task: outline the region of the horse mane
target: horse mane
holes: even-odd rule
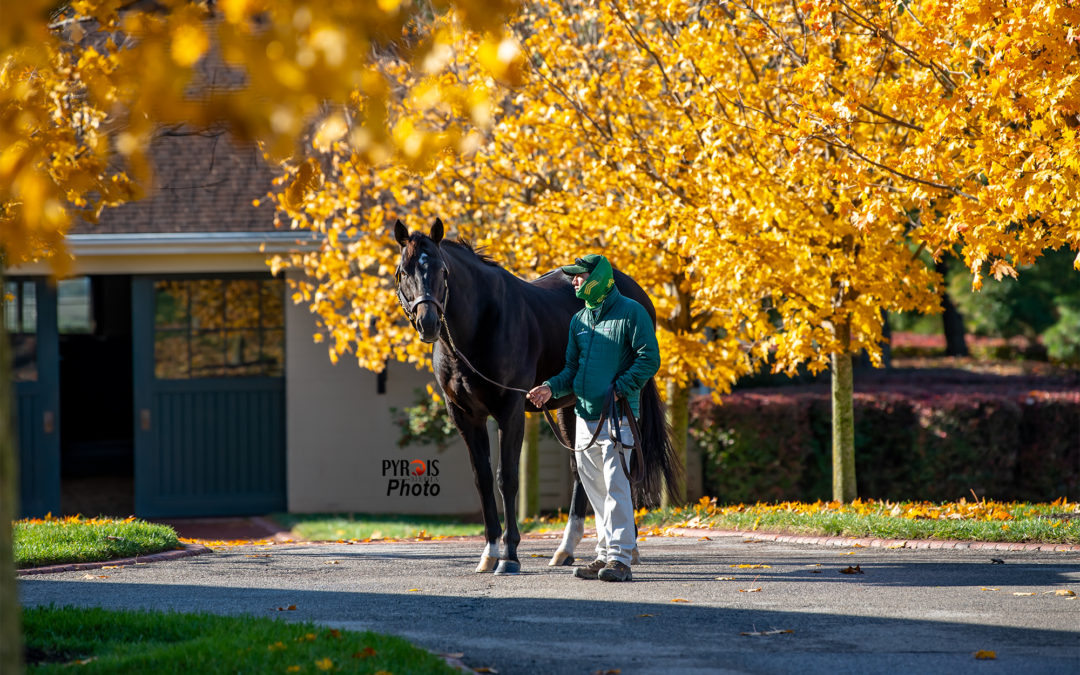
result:
[[[469,253],[482,263],[489,266],[502,268],[499,264],[481,249],[477,249],[472,243],[467,240],[460,238],[456,240],[444,239],[440,242],[441,247],[448,245],[453,249]]]

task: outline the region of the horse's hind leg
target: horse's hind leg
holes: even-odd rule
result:
[[[586,512],[586,506],[588,502],[584,489],[576,470],[576,462],[571,457],[571,464],[574,475],[569,518],[560,543],[548,564],[550,566],[568,566],[574,563],[574,552],[583,537]]]
[[[562,541],[549,562],[549,566],[565,566],[574,564],[574,550],[583,537],[587,501],[587,497],[577,472],[575,457],[571,452],[570,459],[571,471],[573,478],[569,518],[563,534]],[[569,409],[563,409],[559,411],[557,422],[564,437],[573,443],[575,438],[577,416]]]
[[[466,417],[464,411],[449,403],[448,410],[452,420],[462,434],[468,448],[477,488],[480,496],[484,523],[486,545],[475,572],[490,572],[494,570],[499,560],[499,539],[501,532],[501,527],[495,499],[493,474],[490,462],[490,449],[486,426],[482,423],[478,425]]]

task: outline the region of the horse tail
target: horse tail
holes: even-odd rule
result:
[[[682,478],[683,468],[672,442],[671,428],[666,419],[666,407],[660,397],[655,378],[650,378],[641,391],[639,403],[639,426],[645,471],[641,487],[642,506],[654,507],[659,505],[663,486],[667,488],[668,494],[674,494]]]

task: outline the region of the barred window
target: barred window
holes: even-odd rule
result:
[[[162,379],[261,376],[279,377],[283,375],[284,357],[284,281],[280,279],[191,279],[159,281],[155,285],[155,326],[154,330],[155,378]]]

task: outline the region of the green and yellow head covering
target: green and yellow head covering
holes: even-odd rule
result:
[[[604,256],[597,254],[589,254],[581,258],[578,258],[573,265],[562,266],[562,271],[568,275],[589,274],[587,280],[576,292],[576,296],[584,300],[588,308],[595,309],[601,305],[614,286],[613,272],[610,263]]]

